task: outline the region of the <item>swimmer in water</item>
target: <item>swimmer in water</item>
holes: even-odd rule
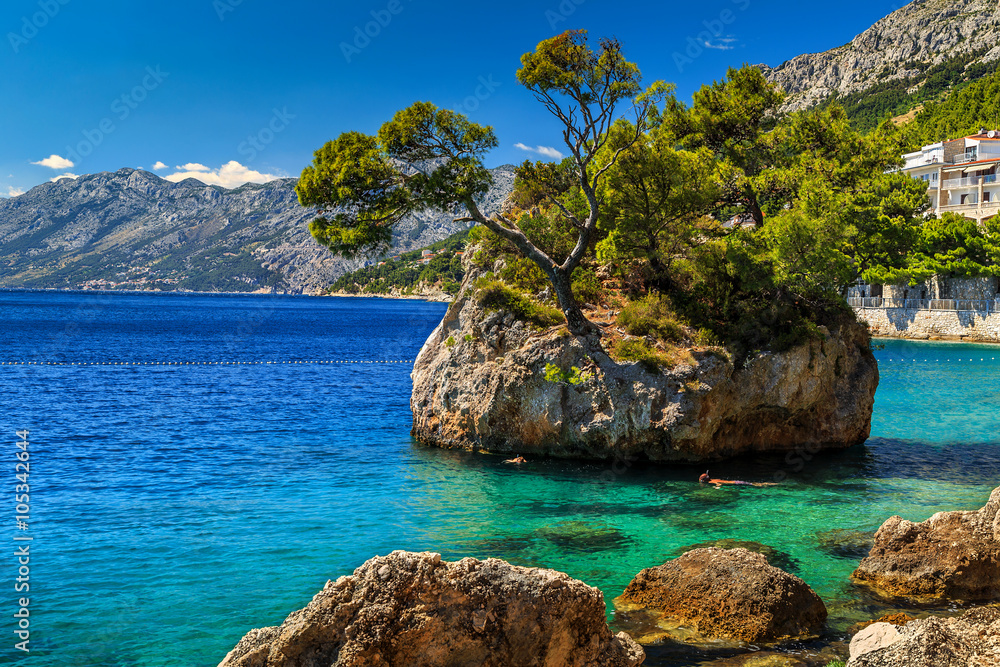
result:
[[[699,477],[699,483],[713,485],[718,489],[723,485],[746,486],[760,487],[775,486],[775,483],[754,483],[738,480],[730,480],[714,479],[710,476],[708,471]]]
[[[506,463],[513,463],[517,464],[526,463],[527,461],[520,455],[518,455],[513,459],[503,461]]]

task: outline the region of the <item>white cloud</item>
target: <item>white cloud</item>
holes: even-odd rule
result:
[[[15,197],[24,194],[24,190],[11,186],[10,185],[7,192],[6,197]]]
[[[54,154],[49,157],[40,161],[30,163],[32,164],[42,166],[57,170],[68,169],[74,166],[73,162],[58,155]]]
[[[79,178],[79,175],[68,172],[53,178],[49,182],[56,182],[64,178],[75,179]]]
[[[263,173],[253,170],[235,161],[231,161],[214,170],[197,163],[191,163],[177,168],[181,171],[164,177],[167,181],[180,182],[190,177],[209,185],[216,185],[230,189],[250,182],[257,183],[263,183],[281,178],[285,176]]]
[[[515,147],[523,151],[534,153],[553,159],[558,160],[562,159],[564,157],[561,152],[552,147],[541,146],[531,147],[519,142],[515,144]]]
[[[154,171],[158,171],[170,168],[166,164],[161,161],[157,161],[153,166],[152,168]]]
[[[703,45],[707,48],[722,50],[731,50],[736,47],[732,45],[738,40],[732,37],[726,37],[724,38],[717,38],[714,40],[703,40]]]

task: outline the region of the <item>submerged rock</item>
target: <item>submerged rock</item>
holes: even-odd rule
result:
[[[882,595],[924,599],[950,599],[972,601],[992,600],[1000,598],[1000,491],[997,487],[984,507],[976,511],[940,512],[920,524],[894,516],[887,520],[877,532],[869,555],[863,559],[852,575],[855,580],[871,587]]]
[[[707,548],[692,551],[662,565],[644,570],[635,577],[614,604],[622,611],[649,610],[657,612],[664,636],[671,636],[671,629],[684,628],[695,633],[686,638],[723,639],[755,643],[771,643],[814,636],[820,632],[827,618],[827,611],[822,601],[801,579],[768,564],[763,555],[738,548],[730,550]],[[646,638],[655,639],[651,632]]]
[[[583,551],[589,553],[612,549],[620,549],[627,545],[630,540],[618,529],[605,524],[593,524],[581,521],[567,521],[546,526],[537,530],[536,534],[541,537],[564,549]]]
[[[372,558],[351,575],[328,583],[304,609],[292,613],[281,626],[254,630],[247,634],[221,663],[219,667],[373,667],[396,665],[415,667],[478,665],[497,667],[512,665],[556,667],[632,667],[644,661],[644,651],[626,634],[613,635],[606,624],[602,592],[553,570],[518,567],[497,559],[444,562],[438,554],[395,551],[388,556]]]
[[[913,621],[902,627],[881,623],[870,626],[855,636],[850,645],[851,657],[846,667],[983,667],[1000,664],[1000,609],[983,607],[971,610],[958,618],[930,618]]]
[[[872,533],[860,530],[835,529],[816,533],[816,539],[820,547],[835,557],[853,560],[860,560],[868,555],[873,544],[873,537]]]
[[[474,267],[468,271],[461,293],[421,350],[413,369],[413,435],[423,443],[443,447],[511,454],[612,460],[693,461],[715,460],[753,452],[796,452],[806,458],[825,448],[843,448],[864,442],[869,435],[878,372],[866,329],[848,315],[837,327],[820,327],[822,338],[781,353],[761,352],[748,359],[741,369],[717,352],[692,350],[689,362],[653,373],[638,363],[619,363],[610,358],[596,335],[576,337],[560,326],[540,331],[504,312],[486,312],[474,297],[472,285],[478,275]],[[552,364],[567,373],[575,367],[581,370],[577,384],[545,380],[545,365]]]
[[[782,570],[794,573],[799,571],[799,562],[792,556],[767,545],[755,541],[730,539],[726,538],[699,543],[680,548],[674,551],[674,555],[679,556],[690,551],[698,549],[714,547],[727,550],[740,548],[763,555],[769,564]]]

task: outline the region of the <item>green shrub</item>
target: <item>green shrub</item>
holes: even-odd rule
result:
[[[619,361],[632,361],[641,363],[645,369],[651,373],[658,373],[661,367],[672,367],[676,362],[676,356],[652,349],[644,339],[633,339],[631,340],[620,340],[614,345],[611,356]]]
[[[653,335],[667,342],[681,342],[684,338],[684,330],[671,311],[666,301],[662,296],[652,294],[640,300],[631,302],[624,307],[619,316],[618,321],[630,335],[643,336]]]
[[[509,260],[506,265],[499,273],[501,279],[509,285],[523,292],[536,293],[545,289],[549,284],[548,279],[535,262],[526,258],[520,257]]]
[[[471,342],[475,339],[474,338],[471,334],[465,334],[464,338],[465,342]]]
[[[547,363],[545,369],[545,379],[550,382],[554,382],[563,384],[567,384],[575,386],[583,384],[591,378],[591,373],[582,373],[580,369],[574,366],[568,371],[564,371],[559,367],[551,363]]]
[[[835,660],[830,662],[825,666],[828,667],[845,667],[845,662],[839,660]]]
[[[456,342],[453,336],[449,336],[447,340],[445,342],[446,347],[450,347],[455,346]]]
[[[560,310],[540,303],[523,294],[516,291],[499,280],[485,277],[476,282],[477,294],[477,299],[480,305],[489,312],[496,311],[505,311],[514,315],[517,319],[528,322],[542,328],[556,325],[564,322],[564,317]]]
[[[714,332],[708,329],[703,328],[698,330],[698,332],[694,337],[694,343],[703,347],[722,347],[722,342]]]
[[[596,304],[603,300],[604,296],[604,290],[602,285],[594,270],[590,268],[579,267],[573,271],[571,286],[574,296],[579,303],[589,303]]]

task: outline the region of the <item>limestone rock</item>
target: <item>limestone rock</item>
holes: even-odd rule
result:
[[[986,607],[970,610],[957,619],[930,618],[914,621],[899,629],[887,624],[876,624],[863,631],[872,635],[882,632],[886,633],[882,641],[857,641],[861,633],[851,642],[851,657],[846,667],[986,667],[1000,664],[1000,610]]]
[[[224,659],[219,667],[373,667],[399,665],[414,667],[481,665],[491,667],[512,665],[556,667],[631,667],[644,661],[644,651],[624,633],[613,635],[606,624],[602,592],[553,570],[518,567],[496,559],[443,562],[438,554],[397,552],[370,560],[350,575],[329,583],[304,609],[292,613],[280,627],[250,631]]]
[[[652,374],[639,363],[617,363],[604,351],[598,338],[570,336],[563,326],[540,331],[504,312],[486,312],[475,299],[472,286],[479,274],[470,266],[461,291],[419,353],[412,375],[413,436],[434,446],[510,454],[615,460],[690,461],[714,460],[756,452],[795,452],[807,458],[824,448],[843,448],[864,442],[869,436],[878,371],[866,330],[851,318],[832,330],[821,328],[825,337],[782,353],[760,352],[739,368],[719,353],[693,351],[694,362]],[[545,366],[550,363],[566,371],[576,366],[587,380],[575,385],[545,380]]]
[[[1000,487],[993,491],[987,504],[977,511],[940,512],[920,524],[894,516],[887,520],[876,533],[873,547],[868,557],[863,560],[853,574],[854,579],[885,595],[937,599],[943,598],[973,601],[1000,599],[1000,517]]]
[[[850,654],[852,658],[876,650],[890,646],[900,639],[901,635],[896,625],[883,622],[879,622],[870,625],[859,632],[852,639],[850,645]]]
[[[635,577],[615,603],[617,608],[627,611],[638,609],[656,610],[666,625],[677,623],[695,629],[699,637],[728,639],[754,643],[769,643],[812,636],[819,634],[828,616],[822,600],[801,579],[769,565],[763,555],[742,549],[727,550],[708,548],[694,550],[660,566],[644,570]]]
[[[975,62],[988,62],[1000,58],[1000,8],[995,0],[916,0],[887,16],[843,46],[821,53],[800,55],[773,69],[761,66],[766,76],[789,93],[785,108],[792,111],[807,108],[834,94],[844,95],[865,90],[876,84],[911,77],[921,72],[916,63],[935,64],[985,48],[987,52],[978,58]]]

